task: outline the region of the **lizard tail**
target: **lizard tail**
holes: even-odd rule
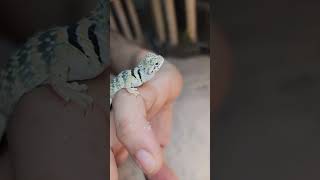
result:
[[[8,117],[2,113],[0,111],[0,141],[2,141],[2,138],[4,134],[6,127],[8,119]]]

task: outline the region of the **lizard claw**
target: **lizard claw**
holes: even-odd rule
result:
[[[137,96],[140,94],[137,88],[126,88],[129,93],[134,95]]]
[[[87,90],[87,86],[74,83],[60,83],[58,84],[51,84],[51,85],[55,91],[59,96],[63,98],[63,100],[67,103],[71,101],[75,102],[76,103],[82,107],[87,110],[88,107],[92,106],[93,102],[93,100],[90,96],[83,92],[81,92]]]

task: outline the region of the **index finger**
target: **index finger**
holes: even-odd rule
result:
[[[120,90],[114,97],[115,101],[113,101],[113,111],[111,112],[114,119],[116,130],[116,134],[121,143],[125,146],[129,153],[140,167],[141,167],[145,174],[152,175],[157,172],[160,168],[162,164],[162,154],[159,142],[157,141],[152,129],[146,118],[145,106],[140,96],[135,97],[135,96],[128,93],[124,90]]]

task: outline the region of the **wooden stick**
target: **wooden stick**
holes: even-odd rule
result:
[[[129,26],[127,19],[125,16],[124,10],[122,5],[120,1],[121,0],[115,0],[111,2],[114,4],[115,11],[117,16],[118,17],[121,28],[122,29],[124,34],[127,39],[132,40],[133,40],[133,37],[131,32]]]
[[[115,31],[119,32],[118,28],[113,15],[111,11],[110,14],[110,26],[112,27],[109,27]]]
[[[140,24],[138,16],[136,11],[135,6],[133,2],[133,0],[125,0],[126,5],[128,9],[129,16],[133,26],[133,29],[136,35],[136,40],[140,42],[142,42],[144,38],[143,39],[143,34],[141,28],[141,24]]]
[[[169,38],[170,44],[174,46],[178,44],[178,38],[177,27],[176,18],[175,9],[174,0],[165,0],[165,7],[167,20],[168,24]]]
[[[161,44],[165,42],[166,39],[165,28],[163,17],[164,18],[161,8],[161,0],[151,0],[151,6],[154,18],[155,26],[157,27],[155,27],[158,37],[159,41]]]
[[[192,43],[194,43],[196,42],[198,37],[197,36],[197,22],[196,5],[196,0],[185,0],[186,10],[187,28],[187,32],[188,36],[190,39]]]

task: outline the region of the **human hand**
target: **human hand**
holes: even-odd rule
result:
[[[37,88],[25,95],[17,106],[12,118],[9,122],[8,127],[8,144],[11,158],[16,179],[35,180],[41,179],[52,180],[64,180],[75,179],[79,180],[98,179],[105,179],[107,176],[107,148],[107,129],[105,107],[107,106],[104,98],[108,91],[105,87],[109,72],[107,72],[97,78],[90,80],[80,82],[88,85],[88,95],[94,99],[93,109],[88,109],[88,113],[84,116],[83,108],[74,102],[67,103],[53,91],[47,87],[43,87]]]
[[[123,90],[119,91],[113,98],[113,108],[110,114],[110,142],[111,149],[110,153],[111,167],[111,179],[114,180],[117,178],[117,171],[116,164],[118,164],[125,160],[129,154],[133,157],[147,176],[151,179],[178,179],[163,163],[163,156],[162,151],[169,142],[171,129],[172,111],[172,103],[180,93],[182,86],[182,77],[176,68],[168,62],[165,62],[160,70],[153,79],[149,81],[139,88],[140,95],[136,97]],[[151,129],[147,127],[150,122]],[[142,52],[140,56],[144,56]]]

